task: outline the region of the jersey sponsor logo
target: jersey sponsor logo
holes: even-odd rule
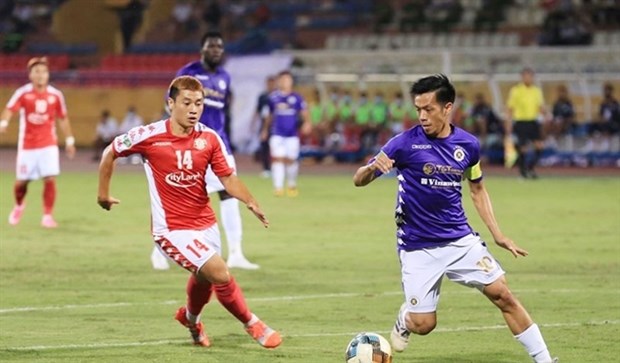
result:
[[[188,188],[193,186],[197,184],[203,177],[200,173],[192,174],[187,173],[183,171],[178,172],[170,173],[165,177],[165,182],[169,185],[176,187],[183,188]]]
[[[425,165],[424,163],[423,170],[424,174],[429,175],[431,175],[435,173],[435,165],[431,163],[426,163]]]
[[[219,109],[223,109],[225,105],[224,106],[224,102],[214,100],[206,98],[204,100],[204,104],[211,107]]]
[[[198,150],[202,150],[206,148],[208,143],[207,142],[205,139],[199,138],[194,140],[194,148]]]
[[[30,123],[39,125],[48,122],[49,118],[49,114],[30,113],[27,117],[27,121]]]
[[[225,94],[220,92],[220,91],[205,87],[204,90],[205,97],[210,97],[214,98],[223,99],[225,98]]]
[[[444,181],[436,179],[428,178],[421,178],[421,180],[420,181],[422,185],[426,185],[430,186],[434,188],[448,188],[457,187],[461,186],[459,181]]]
[[[418,149],[418,150],[431,149],[432,147],[431,145],[427,144],[413,144],[412,143],[411,148],[415,150]]]
[[[463,148],[457,146],[454,151],[453,154],[453,156],[455,160],[460,162],[460,161],[464,160],[465,156],[465,152]]]
[[[168,146],[172,145],[172,142],[168,141],[161,141],[153,143],[153,146]]]
[[[460,169],[453,167],[449,165],[442,165],[430,163],[426,163],[423,167],[424,174],[428,175],[432,175],[436,173],[457,175],[461,176],[464,171]]]

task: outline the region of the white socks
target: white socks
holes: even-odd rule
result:
[[[294,162],[286,165],[286,172],[287,184],[289,188],[295,188],[298,174],[299,167],[299,163],[296,161]]]
[[[239,206],[239,201],[235,198],[230,198],[225,200],[220,201],[220,212],[222,225],[225,233],[228,246],[228,256],[241,256],[243,255],[241,243],[242,237],[242,224]]]
[[[271,168],[272,172],[272,176],[274,189],[278,190],[282,190],[284,188],[285,170],[285,164],[282,162],[273,162]]]
[[[525,348],[529,355],[533,358],[535,362],[540,363],[549,363],[553,361],[542,336],[541,332],[536,324],[533,324],[521,333],[515,337]]]

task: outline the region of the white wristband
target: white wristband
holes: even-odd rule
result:
[[[0,120],[0,128],[6,128],[8,126],[9,122],[8,120]]]
[[[65,139],[65,145],[68,146],[73,146],[75,143],[75,138],[72,136],[70,136]]]

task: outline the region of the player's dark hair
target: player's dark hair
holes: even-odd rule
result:
[[[174,101],[179,94],[181,90],[199,91],[204,92],[203,87],[200,81],[194,77],[190,76],[181,76],[176,78],[170,83],[168,94]]]
[[[202,37],[200,42],[200,46],[203,47],[207,39],[213,38],[217,38],[223,40],[223,36],[222,36],[221,32],[217,31],[207,31]]]
[[[278,77],[284,76],[287,75],[293,77],[292,73],[288,70],[284,70],[278,73]]]
[[[422,78],[417,81],[411,86],[410,93],[414,96],[430,92],[435,92],[437,102],[443,105],[449,102],[453,103],[455,99],[455,89],[445,74],[436,74]]]

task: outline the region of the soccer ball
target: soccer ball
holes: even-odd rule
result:
[[[377,333],[367,332],[362,332],[355,336],[349,343],[346,349],[345,356],[345,363],[392,363],[392,354],[391,347],[387,340]]]

